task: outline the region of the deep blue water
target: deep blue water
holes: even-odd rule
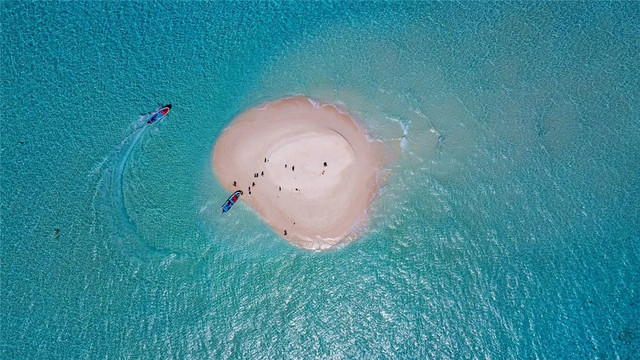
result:
[[[8,359],[59,358],[337,358],[634,359],[640,354],[640,3],[441,3],[401,2],[385,3],[7,2],[1,2],[0,215],[1,224],[0,357]],[[228,196],[212,174],[209,155],[217,137],[238,112],[266,101],[297,93],[344,105],[380,140],[402,140],[403,152],[388,168],[389,178],[373,205],[368,232],[352,244],[322,254],[300,250],[282,241],[241,202],[229,216],[219,217],[219,207]],[[169,117],[152,127],[144,127],[143,115],[166,103],[174,104]]]

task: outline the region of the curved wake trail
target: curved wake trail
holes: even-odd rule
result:
[[[110,243],[115,243],[122,250],[137,258],[146,259],[150,258],[160,260],[164,263],[182,258],[184,254],[166,249],[157,248],[149,244],[139,233],[135,224],[128,215],[124,199],[124,175],[127,164],[134,149],[142,137],[147,127],[145,124],[124,138],[92,173],[99,171],[100,179],[94,195],[93,204],[96,220],[93,222],[100,222],[105,226],[104,233]]]
[[[130,137],[134,137],[131,143],[122,156],[118,165],[114,170],[113,180],[116,181],[114,185],[116,205],[126,226],[130,228],[133,232],[137,234],[137,230],[134,224],[128,216],[124,202],[123,187],[123,178],[125,167],[133,149],[146,129],[146,125],[140,129],[137,130],[126,138],[121,145],[122,146]]]

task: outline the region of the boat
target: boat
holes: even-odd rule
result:
[[[147,124],[152,124],[162,119],[167,116],[173,105],[169,104],[168,104],[153,113],[147,120]]]
[[[228,212],[231,208],[237,201],[243,193],[240,189],[231,195],[222,207],[222,212],[224,213]]]

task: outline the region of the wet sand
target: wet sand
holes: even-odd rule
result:
[[[355,238],[364,228],[367,218],[367,212],[378,191],[377,175],[384,163],[384,151],[381,141],[368,141],[365,130],[344,111],[334,106],[299,96],[280,100],[250,109],[239,115],[223,132],[214,146],[212,157],[214,173],[222,185],[230,192],[240,189],[245,193],[240,199],[250,205],[275,232],[288,241],[303,248],[316,250],[327,249]]]

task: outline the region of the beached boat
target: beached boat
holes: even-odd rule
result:
[[[237,201],[243,193],[240,189],[231,195],[222,207],[222,212],[224,213],[228,212],[231,208]]]
[[[164,106],[160,109],[154,112],[147,120],[147,124],[152,124],[159,120],[163,119],[168,114],[172,107],[172,106],[173,105],[169,104]]]

